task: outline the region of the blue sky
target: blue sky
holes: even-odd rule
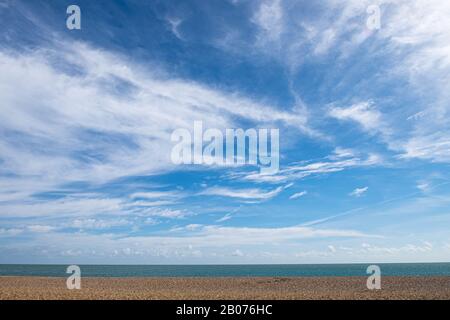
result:
[[[0,0],[0,263],[321,263],[450,261],[450,116],[450,22],[450,5],[440,1],[240,1],[22,1]],[[261,175],[257,166],[174,165],[170,160],[171,134],[177,128],[191,128],[197,119],[210,128],[278,128],[280,132],[280,170],[276,175]],[[81,30],[66,29],[67,7],[73,3],[81,7]],[[381,7],[381,28],[375,31],[367,27],[369,4]]]

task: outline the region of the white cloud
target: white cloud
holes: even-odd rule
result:
[[[352,196],[356,197],[360,197],[367,192],[369,188],[367,187],[363,187],[361,188],[357,188],[350,193],[349,195]]]
[[[283,30],[283,9],[281,4],[281,0],[275,0],[271,1],[262,1],[256,13],[253,17],[252,21],[257,24],[260,29],[261,33],[259,41],[263,42],[279,40],[281,34]]]
[[[294,194],[289,197],[289,199],[297,199],[306,195],[307,193],[307,191],[301,191],[303,192],[299,192]]]
[[[178,39],[183,40],[183,38],[179,30],[179,28],[180,24],[184,21],[182,19],[174,17],[169,17],[165,19],[167,20],[167,21],[170,25],[172,33],[178,38]]]
[[[294,180],[301,179],[313,175],[324,174],[343,171],[344,170],[357,167],[376,166],[383,163],[383,159],[377,154],[368,154],[364,160],[358,157],[338,156],[334,154],[323,159],[323,161],[306,161],[289,165],[285,168],[281,169],[276,175],[262,175],[257,172],[235,174],[231,177],[257,182],[262,182],[277,183],[289,180]]]
[[[293,76],[303,63],[322,63],[325,58],[337,59],[337,65],[347,65],[355,70],[361,64],[367,65],[376,60],[377,69],[368,68],[367,72],[358,79],[355,89],[365,95],[373,96],[378,88],[391,87],[393,83],[402,83],[401,90],[413,97],[425,101],[416,106],[400,100],[391,101],[389,109],[378,110],[373,107],[369,108],[363,102],[340,110],[334,110],[336,116],[357,122],[368,132],[381,134],[392,150],[404,153],[408,157],[417,157],[435,161],[450,162],[445,143],[450,140],[449,126],[450,74],[450,22],[447,18],[450,14],[450,3],[438,0],[382,0],[375,3],[371,0],[352,0],[348,1],[328,0],[321,5],[311,4],[311,11],[305,11],[305,3],[296,1],[286,0],[259,3],[252,19],[260,33],[256,43],[248,46],[239,41],[229,43],[228,47],[236,51],[238,47],[244,55],[255,50],[274,59],[291,71]],[[366,25],[368,7],[375,4],[381,7],[381,30],[369,30]],[[437,138],[442,143],[442,147],[429,148],[430,142]],[[409,115],[410,125],[415,129],[405,128],[402,121],[405,115]],[[342,72],[337,68],[332,68],[328,76],[332,79],[336,79],[335,71]],[[395,138],[391,137],[392,132],[401,136]],[[343,77],[343,83],[351,79]],[[342,83],[335,83],[335,87],[339,87]],[[442,132],[434,134],[438,129]],[[354,95],[348,98],[355,99]],[[406,144],[409,148],[403,149]]]
[[[131,222],[127,220],[122,218],[116,219],[97,219],[91,218],[93,219],[76,219],[74,220],[70,223],[66,225],[67,227],[83,229],[107,229],[109,228],[122,226],[126,226],[131,224]]]
[[[63,190],[62,186],[74,182],[84,181],[98,185],[122,177],[143,174],[163,173],[175,169],[170,160],[170,133],[176,128],[183,127],[190,128],[194,120],[203,119],[207,125],[222,128],[235,128],[234,119],[241,118],[261,124],[274,122],[305,129],[305,118],[241,96],[234,92],[225,92],[196,83],[178,79],[171,79],[168,75],[145,66],[134,64],[120,55],[97,49],[82,43],[65,44],[61,41],[57,49],[43,49],[12,54],[0,51],[0,98],[2,105],[0,112],[0,125],[2,133],[0,141],[1,178],[0,207],[0,217],[43,217],[92,216],[106,214],[139,214],[151,217],[180,218],[190,214],[184,210],[175,210],[160,207],[171,205],[184,195],[179,192],[156,191],[136,192],[128,198],[115,198],[102,195],[90,195],[68,196],[61,199],[33,199],[32,195],[39,192]],[[254,189],[228,193],[229,197],[253,200],[267,199],[277,195],[281,190],[265,192]],[[101,227],[102,222],[79,219],[87,225]],[[22,88],[21,93],[16,95],[17,88]]]
[[[278,242],[292,241],[296,239],[311,238],[344,237],[370,237],[372,236],[357,231],[351,230],[316,229],[307,227],[295,226],[291,227],[271,228],[232,227],[210,226],[204,226],[203,230],[200,230],[198,235],[205,237],[205,240],[209,239],[216,239],[219,243],[228,242],[231,244],[252,244]]]
[[[346,158],[352,158],[356,156],[355,151],[351,149],[339,147],[336,147],[333,153],[330,157],[330,159],[335,160]]]
[[[60,217],[71,216],[81,216],[106,213],[119,213],[123,208],[123,204],[120,199],[92,198],[88,198],[66,197],[66,198],[55,200],[30,200],[17,203],[8,203],[0,205],[1,210],[0,215],[2,217],[25,217],[48,216]]]
[[[279,183],[288,180],[288,177],[284,175],[278,174],[272,174],[270,175],[266,174],[262,174],[258,171],[254,171],[254,172],[237,173],[231,174],[230,177],[260,183]]]
[[[152,217],[171,218],[181,218],[185,217],[190,214],[190,213],[185,210],[176,209],[162,208],[155,208],[149,207],[151,208],[141,209],[137,210],[135,213],[140,216]]]
[[[241,250],[237,249],[232,253],[232,256],[243,257],[244,255],[244,254]]]
[[[251,189],[233,189],[222,187],[212,187],[200,192],[199,195],[218,196],[251,200],[267,200],[272,198],[276,196],[283,191],[284,187],[279,187],[271,191],[267,191],[260,189],[255,188]]]
[[[295,243],[303,239],[338,238],[377,238],[378,236],[363,233],[355,230],[319,229],[297,226],[274,228],[240,227],[205,226],[192,224],[187,227],[171,230],[181,234],[176,236],[171,235],[161,236],[123,236],[112,234],[105,234],[97,235],[82,233],[66,233],[53,231],[37,234],[33,243],[17,241],[16,246],[57,248],[58,252],[70,249],[84,251],[88,248],[97,252],[104,254],[129,248],[133,250],[152,255],[164,251],[168,254],[173,255],[178,251],[188,246],[201,249],[206,248],[217,248],[268,245],[281,245],[289,243]]]
[[[129,206],[149,207],[158,207],[172,205],[176,203],[175,201],[171,200],[162,200],[150,201],[146,201],[138,200],[140,201],[135,201],[129,204]]]
[[[2,101],[0,112],[0,125],[4,133],[15,131],[15,135],[2,135],[0,142],[0,151],[2,162],[1,174],[16,176],[23,181],[44,177],[45,183],[34,191],[43,191],[47,188],[74,181],[106,182],[119,177],[142,174],[159,173],[174,169],[170,159],[171,142],[170,135],[175,128],[190,128],[195,120],[201,119],[209,126],[220,128],[232,128],[234,119],[239,117],[260,123],[271,123],[275,121],[294,126],[300,129],[305,127],[305,118],[246,98],[232,92],[224,92],[196,83],[170,78],[162,73],[130,62],[119,55],[96,49],[81,43],[67,44],[61,43],[57,49],[43,49],[22,54],[12,54],[0,52],[0,97]],[[24,88],[19,95],[15,94],[17,88]],[[66,65],[62,71],[57,66]],[[79,70],[72,73],[66,70]]]
[[[23,231],[23,229],[17,228],[0,228],[0,236],[8,236],[6,237],[15,236],[21,234]]]
[[[381,113],[377,110],[375,108],[372,102],[361,102],[346,108],[340,108],[334,107],[330,109],[329,114],[330,116],[340,120],[351,120],[356,122],[360,124],[364,130],[371,132],[376,132],[380,130],[383,125],[381,119]]]
[[[365,253],[369,252],[372,253],[383,254],[394,255],[398,254],[402,252],[421,253],[432,251],[433,247],[431,243],[426,242],[422,244],[424,245],[408,244],[402,246],[392,247],[388,247],[373,245],[364,243],[360,246],[363,248],[358,251]]]
[[[185,210],[174,210],[167,206],[173,205],[173,201],[153,201],[131,200],[127,197],[123,198],[114,198],[99,194],[72,194],[72,195],[56,199],[28,199],[30,200],[0,203],[0,217],[7,218],[46,217],[54,219],[74,217],[87,223],[97,221],[93,217],[98,215],[133,216],[142,216],[166,218],[181,218],[191,214]]]
[[[223,222],[229,220],[233,217],[232,216],[231,214],[227,214],[222,217],[216,220],[216,222],[220,222],[218,223]]]
[[[404,143],[399,142],[397,148],[401,149],[405,152],[399,157],[406,159],[418,158],[428,160],[435,162],[450,162],[450,132],[437,131],[433,133],[424,135],[418,135],[410,138]]]
[[[178,192],[174,191],[148,191],[144,192],[137,192],[130,195],[130,198],[137,199],[135,198],[151,199],[172,198],[176,198],[181,196],[182,195]]]
[[[366,96],[359,103],[343,108],[332,108],[330,114],[338,119],[352,121],[358,123],[362,129],[371,134],[379,134],[391,150],[401,153],[403,159],[413,159],[417,158],[437,162],[450,162],[450,106],[450,22],[447,18],[450,14],[450,3],[438,0],[383,0],[376,3],[381,9],[381,30],[369,30],[366,26],[368,6],[375,4],[370,0],[358,0],[344,1],[328,0],[322,5],[313,7],[314,19],[304,13],[304,3],[287,0],[273,3],[274,10],[264,3],[259,6],[265,10],[256,10],[262,22],[257,24],[261,35],[272,41],[256,42],[256,49],[287,67],[294,74],[303,63],[319,63],[330,54],[341,64],[357,68],[359,58],[365,66],[375,60],[379,66],[375,72],[371,69],[357,80],[356,88]],[[372,103],[365,101],[368,95],[373,96],[378,88],[391,87],[395,83],[402,83],[402,92],[419,103],[404,103],[401,95],[389,102],[389,108],[377,109]],[[279,11],[283,14],[266,14],[275,20],[269,24],[270,18],[262,19],[265,11],[269,13]],[[276,176],[260,177],[268,182],[276,180]],[[242,50],[246,55],[251,49],[241,45]],[[329,77],[335,79],[334,68],[330,72]],[[276,36],[272,36],[265,30],[272,30]],[[236,42],[229,45],[235,48]],[[405,117],[410,121],[403,123]],[[387,103],[385,99],[378,103]],[[360,49],[365,49],[362,55]],[[342,80],[349,81],[349,77]]]
[[[358,122],[368,132],[376,132],[382,134],[390,149],[403,154],[401,158],[408,159],[417,158],[437,162],[450,162],[450,106],[450,21],[446,18],[450,13],[450,3],[437,0],[391,1],[392,0],[380,1],[382,16],[381,29],[371,35],[371,46],[366,47],[368,57],[383,57],[383,65],[390,66],[387,70],[378,69],[376,73],[368,73],[366,81],[372,85],[385,84],[401,81],[406,84],[403,90],[420,102],[405,105],[400,101],[392,105],[396,108],[384,111],[383,118],[373,109],[363,108],[352,114],[344,112],[356,110],[342,110],[336,113],[337,117],[350,119]],[[341,40],[336,42],[337,50],[343,50],[347,39],[362,33],[360,26],[351,22],[359,15],[346,15],[345,12],[350,12],[355,8],[361,13],[370,1],[347,1],[340,4],[335,1],[330,1],[345,8],[339,18],[347,27],[342,29]],[[381,120],[389,119],[390,124],[389,130]],[[406,116],[409,123],[403,123]]]
[[[31,226],[27,226],[27,229],[32,232],[40,233],[44,233],[49,232],[55,229],[54,228],[54,227],[46,225],[29,225]]]
[[[425,182],[419,182],[416,187],[423,192],[426,192],[430,190],[430,186],[429,183]]]
[[[319,55],[326,53],[334,43],[336,40],[336,28],[327,28],[321,35],[321,36],[314,49],[314,54]]]

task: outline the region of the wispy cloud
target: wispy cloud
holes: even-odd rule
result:
[[[212,261],[217,261],[217,249],[221,252],[229,252],[228,256],[232,257],[232,253],[242,252],[253,252],[247,256],[255,256],[255,248],[263,248],[267,250],[268,245],[274,249],[297,244],[306,239],[324,239],[329,238],[340,239],[366,239],[379,238],[376,236],[352,230],[318,229],[294,226],[289,227],[271,228],[224,227],[205,225],[190,225],[185,228],[180,228],[163,236],[156,235],[144,236],[120,236],[108,233],[101,234],[73,233],[56,232],[36,233],[32,242],[16,241],[16,250],[23,253],[27,252],[33,256],[37,254],[53,256],[54,261],[64,261],[64,257],[71,256],[77,256],[79,261],[94,261],[100,257],[104,261],[126,261],[122,259],[147,259],[147,261],[178,261],[195,257],[205,256]],[[40,248],[46,248],[45,254],[41,252]],[[0,252],[4,252],[5,248],[0,246]]]
[[[272,1],[262,1],[260,6],[251,20],[260,28],[261,33],[259,41],[268,42],[280,40],[279,39],[283,30],[283,8],[281,4],[281,0],[276,0]]]
[[[349,195],[355,197],[360,197],[367,192],[369,188],[367,187],[363,187],[361,188],[357,188],[352,191]]]
[[[232,217],[232,215],[231,214],[227,214],[222,217],[216,220],[216,222],[224,222],[231,219]]]
[[[99,219],[92,218],[88,219],[75,219],[71,222],[66,225],[67,227],[79,229],[92,229],[97,230],[106,229],[114,227],[127,226],[131,224],[130,221],[123,218],[107,219]]]
[[[23,231],[23,229],[17,228],[0,228],[0,236],[5,236],[9,237],[18,235],[22,233]]]
[[[175,128],[192,126],[194,120],[202,119],[212,127],[232,127],[232,115],[260,122],[281,121],[291,125],[304,125],[303,118],[245,98],[211,89],[196,83],[174,79],[163,79],[150,71],[143,72],[144,68],[126,61],[118,55],[96,49],[81,43],[75,43],[61,50],[44,49],[27,54],[15,55],[0,53],[2,72],[0,91],[3,106],[1,112],[3,134],[0,144],[0,151],[2,155],[2,172],[16,175],[22,178],[28,177],[45,176],[45,181],[56,185],[73,181],[107,181],[120,177],[142,173],[161,172],[171,169],[170,152],[170,133]],[[74,70],[80,70],[81,74],[71,74],[57,68],[54,63],[57,58]],[[17,87],[28,88],[18,96],[12,94]],[[33,112],[34,105],[29,101],[39,101],[39,113]],[[179,114],[177,118],[167,121],[173,113]],[[51,88],[46,83],[55,83]],[[6,132],[17,132],[12,136]]]
[[[347,153],[336,154],[336,152],[331,155],[319,160],[311,161],[306,161],[299,163],[293,163],[280,170],[277,174],[271,175],[264,175],[257,172],[249,172],[231,174],[231,177],[249,181],[264,183],[278,183],[290,180],[298,180],[313,175],[327,174],[342,171],[348,169],[361,167],[377,166],[383,164],[383,159],[378,154],[372,153],[363,158],[358,157],[353,154]]]
[[[54,227],[47,225],[31,225],[27,227],[28,230],[32,232],[40,233],[44,233],[52,231],[54,228]]]
[[[241,250],[237,249],[232,253],[233,256],[242,257],[244,256],[244,254]]]
[[[376,132],[382,128],[383,124],[381,120],[381,113],[375,109],[372,102],[361,102],[348,107],[341,108],[335,107],[331,108],[329,112],[330,116],[340,120],[349,120],[354,121],[361,125],[364,130],[371,132]]]
[[[179,27],[183,21],[182,19],[175,17],[168,17],[166,19],[170,26],[170,28],[172,32],[178,39],[183,40],[183,38],[179,30]]]
[[[250,189],[233,189],[222,187],[212,187],[200,192],[199,195],[216,196],[235,198],[247,200],[267,200],[272,198],[276,196],[282,192],[284,188],[280,186],[275,189],[270,191],[266,191],[261,189],[256,188]]]
[[[177,198],[181,196],[181,192],[169,191],[147,191],[145,192],[137,192],[130,195],[130,198],[135,199],[137,198],[142,199],[156,199],[173,198]]]
[[[301,192],[295,193],[288,198],[290,199],[297,199],[306,195],[307,193],[307,191],[303,191]]]

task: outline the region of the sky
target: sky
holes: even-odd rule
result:
[[[57,0],[0,0],[0,263],[141,264],[350,263],[383,262],[450,262],[450,3],[438,0],[260,1],[230,0],[217,1]],[[173,164],[171,133],[178,128],[192,129],[195,121],[202,121],[205,127],[224,131],[228,128],[279,128],[280,168],[275,174],[261,174],[258,165]],[[76,4],[81,9],[81,29],[68,30],[66,7]],[[374,4],[380,11],[380,29],[368,25]]]

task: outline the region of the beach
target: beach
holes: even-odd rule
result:
[[[411,276],[386,276],[382,278],[382,285],[380,290],[368,290],[366,286],[367,277],[128,277],[90,277],[82,278],[80,290],[69,290],[66,286],[66,278],[61,277],[4,276],[0,278],[0,300],[14,300],[31,299],[35,300],[82,299],[94,300],[127,299],[163,300],[168,299],[182,300],[197,299],[246,299],[250,300],[269,299],[411,299],[450,299],[450,277],[444,276],[415,277]]]

